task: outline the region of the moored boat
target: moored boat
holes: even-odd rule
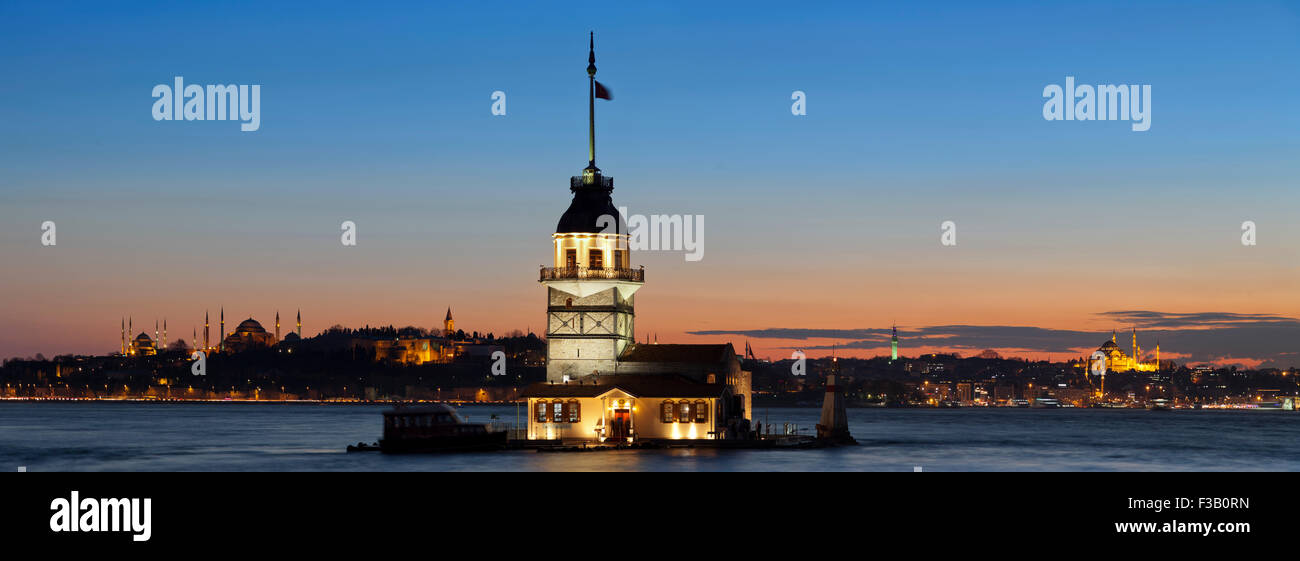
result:
[[[1031,402],[1030,407],[1037,409],[1052,409],[1059,408],[1060,404],[1058,400],[1053,398],[1036,398]]]
[[[466,422],[451,406],[439,403],[430,405],[399,407],[384,412],[384,428],[383,437],[379,442],[379,449],[385,453],[415,453],[490,450],[501,449],[506,445],[508,432],[493,430],[489,425]]]

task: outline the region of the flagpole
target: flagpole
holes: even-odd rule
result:
[[[589,51],[589,65],[587,69],[589,77],[589,169],[595,169],[594,110],[594,77],[596,72],[594,52],[594,31],[592,31],[590,36]]]

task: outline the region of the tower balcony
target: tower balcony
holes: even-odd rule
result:
[[[570,280],[615,280],[628,281],[640,283],[644,283],[644,268],[633,269],[617,268],[567,267],[541,267],[539,281]]]
[[[571,190],[576,190],[585,187],[596,187],[608,190],[612,190],[613,186],[613,178],[604,176],[596,173],[589,178],[585,176],[571,176]]]

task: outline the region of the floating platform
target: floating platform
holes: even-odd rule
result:
[[[836,446],[836,442],[804,436],[795,438],[744,440],[715,440],[711,439],[691,440],[651,440],[617,444],[571,441],[565,442],[550,440],[513,440],[508,442],[507,449],[529,449],[541,452],[587,452],[629,450],[704,449],[799,449],[822,448]]]

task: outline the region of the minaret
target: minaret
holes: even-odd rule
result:
[[[226,338],[224,328],[224,308],[223,305],[220,309],[220,336],[218,352],[224,352],[224,339]]]
[[[133,318],[130,316],[128,316],[128,333],[133,333]],[[134,354],[134,349],[129,347],[130,354]],[[131,336],[132,346],[134,345],[134,336]]]
[[[898,354],[899,340],[896,326],[896,322],[893,326],[893,329],[891,343],[891,362],[898,360]]]
[[[1137,343],[1135,325],[1132,329],[1132,351],[1133,349],[1132,364],[1133,370],[1137,370],[1140,363],[1140,350]]]
[[[162,341],[162,345],[161,349],[164,350],[167,348],[167,321],[165,317],[163,321]]]
[[[280,317],[277,309],[275,319],[275,339],[277,343],[281,340],[280,333]]]
[[[302,329],[301,314],[300,309],[297,312],[297,333],[300,341],[302,337]]]
[[[206,354],[210,349],[209,338],[209,312],[205,309],[205,332],[203,342],[203,350]]]
[[[125,318],[121,318],[121,353],[124,357],[126,354],[126,322]]]
[[[609,91],[595,78],[594,32],[590,39],[587,72],[589,79],[589,162],[580,175],[570,178],[571,203],[561,217],[553,234],[553,267],[542,267],[539,281],[547,287],[547,381],[554,383],[580,379],[594,374],[613,374],[617,371],[619,357],[634,341],[634,294],[644,284],[644,269],[631,269],[627,230],[622,216],[612,202],[613,179],[602,174],[595,161],[594,103],[597,98],[610,99]],[[600,220],[603,215],[618,222],[613,232]]]
[[[1160,371],[1160,344],[1158,339],[1157,344],[1155,350],[1155,369],[1157,372]]]
[[[192,327],[192,338],[191,342],[193,349],[191,350],[199,350],[197,347],[198,340],[197,337],[197,329],[194,327]]]

